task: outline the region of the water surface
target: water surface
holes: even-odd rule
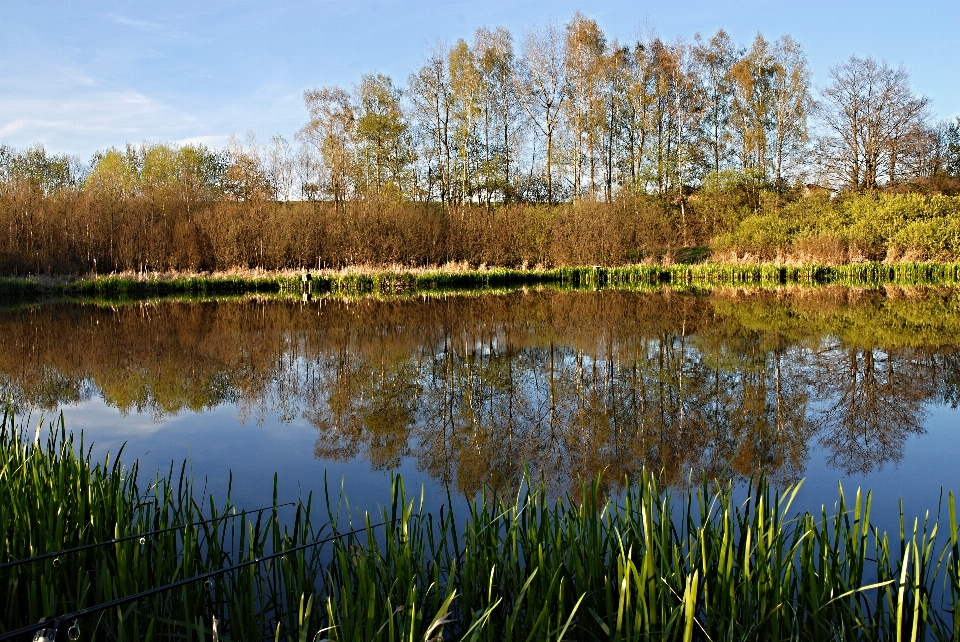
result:
[[[141,459],[141,473],[150,476],[188,458],[195,477],[221,496],[233,471],[233,496],[248,508],[269,503],[277,473],[281,499],[343,483],[355,509],[370,509],[387,498],[391,472],[402,472],[410,488],[424,485],[428,503],[442,500],[445,488],[468,495],[485,485],[507,492],[517,487],[527,467],[555,492],[577,492],[579,478],[600,476],[610,489],[645,466],[677,485],[702,478],[741,481],[762,474],[782,486],[805,478],[800,506],[813,509],[836,500],[838,481],[875,490],[878,521],[894,528],[901,495],[910,515],[936,509],[941,489],[958,490],[960,442],[955,408],[960,397],[960,291],[951,288],[871,289],[793,287],[775,290],[721,288],[708,292],[559,291],[547,289],[394,299],[320,299],[307,302],[265,298],[106,304],[59,302],[0,310],[0,391],[33,421],[62,410],[68,429],[83,433],[99,456],[126,443],[124,457]]]

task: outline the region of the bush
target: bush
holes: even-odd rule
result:
[[[779,216],[768,214],[750,216],[742,221],[738,227],[733,232],[720,236],[716,243],[716,249],[730,251],[761,260],[772,260],[782,253],[789,243],[790,239],[790,228],[788,222]]]

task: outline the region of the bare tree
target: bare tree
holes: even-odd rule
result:
[[[549,24],[541,30],[528,32],[523,41],[523,57],[515,78],[523,107],[536,129],[545,138],[545,168],[547,187],[547,201],[552,204],[554,195],[553,164],[555,152],[555,140],[561,120],[561,112],[568,95],[565,68],[565,38],[555,24]]]
[[[426,165],[428,191],[432,191],[434,184],[438,185],[440,204],[448,204],[450,196],[452,157],[451,132],[451,115],[453,103],[448,65],[448,54],[439,46],[430,56],[424,65],[408,79],[410,101],[412,105],[411,120],[418,137],[423,159]]]
[[[278,201],[290,201],[290,193],[293,183],[295,159],[290,143],[281,135],[277,134],[271,137],[271,144],[266,151],[269,180],[274,189],[274,199]]]
[[[900,161],[907,151],[916,132],[926,122],[928,98],[915,96],[910,88],[909,77],[904,67],[893,69],[886,62],[853,56],[844,63],[830,68],[831,83],[822,91],[823,101],[818,112],[828,133],[822,141],[826,171],[835,180],[852,189],[877,188],[886,177],[886,184],[895,184],[901,170]]]
[[[807,140],[807,116],[813,104],[810,92],[810,74],[805,56],[800,45],[789,36],[785,35],[776,42],[772,50],[773,68],[771,87],[771,115],[773,155],[773,168],[774,184],[781,189],[784,182],[783,172],[785,164],[789,164],[802,150]]]

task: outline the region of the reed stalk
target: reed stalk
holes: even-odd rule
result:
[[[954,495],[947,495],[945,516],[910,521],[901,514],[900,532],[892,537],[870,525],[871,496],[858,490],[850,499],[841,486],[835,512],[799,513],[791,507],[799,487],[776,489],[761,479],[740,490],[706,484],[683,492],[661,487],[656,476],[643,470],[614,497],[603,494],[599,480],[582,483],[579,496],[549,497],[541,484],[529,479],[511,499],[482,493],[458,516],[447,501],[436,514],[428,510],[423,496],[409,498],[400,477],[394,478],[389,502],[354,534],[355,524],[340,525],[338,503],[326,496],[327,523],[314,527],[310,498],[298,504],[292,519],[279,516],[276,492],[272,511],[188,526],[200,518],[222,517],[232,511],[228,491],[224,502],[198,497],[184,466],[140,491],[136,463],[125,469],[116,458],[93,464],[90,451],[57,421],[44,439],[32,439],[7,411],[0,432],[0,523],[4,536],[0,564],[67,547],[182,524],[178,531],[8,569],[0,579],[0,635],[46,616],[60,614],[247,561],[254,562],[209,584],[187,585],[78,622],[84,639],[210,639],[212,616],[220,621],[219,638],[226,640],[679,640],[957,640],[960,602],[960,547]],[[297,548],[332,536],[329,545]],[[268,553],[291,552],[259,563]]]

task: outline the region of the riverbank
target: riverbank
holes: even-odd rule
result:
[[[904,285],[960,285],[960,263],[882,263],[874,262],[839,265],[807,265],[706,263],[689,265],[634,265],[619,267],[589,266],[523,269],[509,268],[471,268],[460,265],[429,268],[381,268],[359,267],[336,271],[304,272],[260,272],[139,274],[133,273],[78,277],[0,277],[0,298],[29,299],[69,297],[84,298],[128,297],[135,298],[181,295],[203,296],[254,293],[318,294],[330,293],[391,293],[549,284],[575,288],[582,287],[726,285],[838,284],[855,286]]]

